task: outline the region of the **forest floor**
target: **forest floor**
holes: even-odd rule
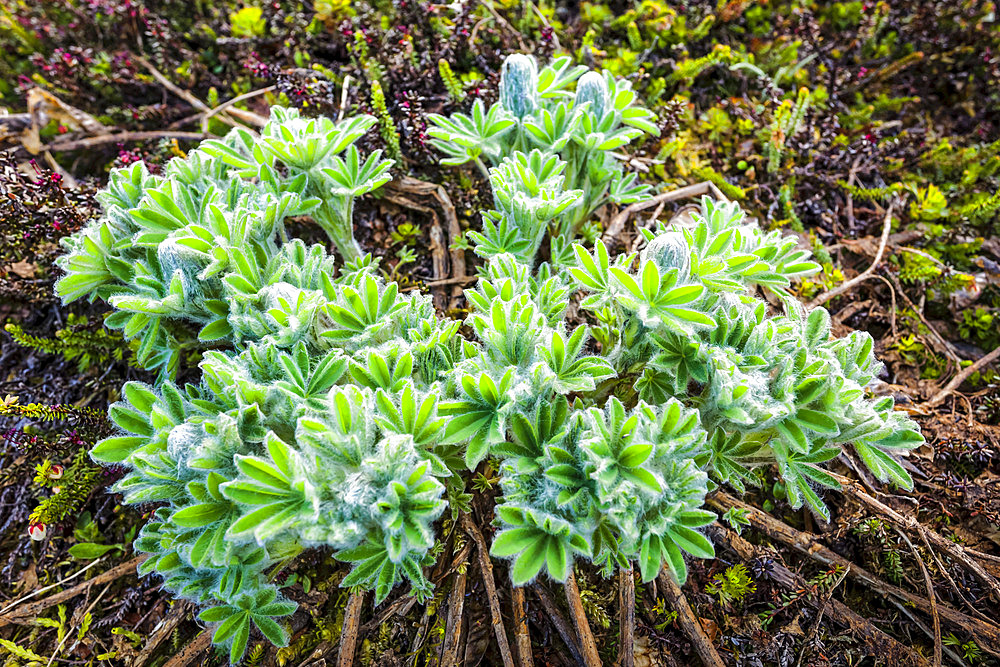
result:
[[[343,109],[374,113],[386,122],[361,141],[384,149],[397,135],[402,150],[391,186],[359,207],[356,237],[403,289],[429,289],[445,317],[463,315],[461,291],[475,276],[475,257],[452,245],[490,203],[488,183],[472,169],[440,167],[426,136],[427,114],[466,109],[477,96],[492,102],[504,54],[521,50],[543,61],[560,52],[628,79],[661,121],[662,136],[642,143],[629,162],[661,193],[693,185],[737,201],[764,226],[797,233],[824,264],[824,273],[799,285],[797,297],[832,310],[835,334],[868,330],[886,367],[880,387],[920,424],[927,442],[903,461],[916,483],[911,493],[874,481],[847,454],[830,463],[844,488],[826,493],[831,522],[789,507],[769,470],[742,498],[722,489],[710,497],[711,510],[745,509],[749,524],[737,532],[720,523],[708,528],[718,557],[690,562],[690,578],[681,590],[667,577],[643,586],[629,572],[608,581],[583,565],[567,590],[544,581],[513,591],[503,562],[487,567],[467,525],[443,520],[434,600],[419,605],[400,587],[380,607],[337,586],[349,568],[322,550],[311,550],[281,570],[285,594],[301,605],[292,619],[293,643],[280,651],[258,640],[244,665],[363,665],[504,664],[493,631],[490,602],[498,602],[510,637],[527,631],[535,665],[581,665],[580,642],[591,632],[605,665],[1000,665],[1000,160],[1000,18],[993,2],[811,2],[807,0],[567,3],[512,2],[435,4],[317,0],[306,10],[298,3],[76,1],[0,2],[0,268],[0,454],[0,658],[4,664],[223,665],[188,602],[171,600],[154,577],[138,578],[131,540],[148,515],[106,491],[117,476],[92,464],[85,452],[111,428],[103,415],[125,381],[145,376],[129,365],[130,345],[101,327],[105,311],[97,305],[62,306],[53,295],[58,241],[98,212],[93,196],[111,168],[141,160],[155,170],[208,135],[218,135],[280,103],[334,116]],[[682,198],[630,215],[617,240],[626,248],[650,219],[669,220],[693,200]],[[484,483],[472,502],[472,522],[489,532],[495,489]],[[378,78],[387,92],[385,108],[372,102],[370,82]],[[58,493],[49,478],[52,464],[66,469]],[[46,523],[45,539],[31,540],[28,524]],[[303,224],[297,235],[319,241],[321,233]]]

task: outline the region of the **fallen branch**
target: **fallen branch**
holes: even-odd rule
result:
[[[352,592],[348,599],[340,640],[340,644],[337,662],[338,667],[352,667],[355,663],[355,657],[357,648],[361,615],[365,599],[365,592]]]
[[[462,234],[455,207],[444,187],[441,185],[405,176],[386,185],[385,192],[386,198],[401,206],[430,214],[435,223],[437,217],[434,211],[402,195],[410,194],[420,197],[431,197],[436,200],[444,219],[448,237],[446,244],[442,234],[437,233],[432,250],[433,254],[435,278],[443,278],[432,282],[429,286],[452,284],[450,307],[456,308],[463,293],[461,286],[467,280],[465,256],[464,250],[455,246]],[[443,279],[444,274],[449,274],[451,278]]]
[[[564,586],[570,612],[582,650],[583,664],[587,667],[600,667],[602,663],[599,655],[594,637],[586,617],[573,569],[571,568]]]
[[[213,633],[209,631],[202,631],[195,639],[190,642],[179,652],[170,658],[162,667],[185,667],[192,664],[211,646]],[[204,664],[200,660],[199,665]]]
[[[628,219],[636,213],[670,201],[706,195],[711,195],[720,201],[729,201],[715,185],[708,181],[698,183],[659,194],[645,200],[631,204],[619,212],[609,223],[603,235],[603,239],[606,244],[612,242],[621,234]]]
[[[815,298],[808,304],[808,308],[815,308],[825,303],[835,297],[846,292],[855,286],[871,277],[881,262],[891,231],[892,217],[895,201],[888,206],[883,223],[883,228],[879,246],[872,264],[862,273]]]
[[[1000,359],[1000,347],[997,348],[986,354],[969,366],[959,372],[949,383],[926,402],[920,405],[919,407],[930,409],[940,405],[949,395],[957,390],[966,379],[979,370],[987,365]]]
[[[44,148],[49,151],[70,151],[84,149],[110,143],[142,141],[170,138],[197,141],[212,137],[209,133],[165,130],[151,131],[119,132],[106,134],[75,140],[48,144]]]
[[[888,518],[896,524],[925,535],[929,541],[956,560],[960,562],[974,574],[992,593],[996,599],[1000,601],[1000,583],[967,553],[962,546],[935,532],[927,529],[914,517],[902,514],[870,495],[855,482],[847,478],[834,474],[835,478],[846,488],[851,488],[851,497],[856,499],[876,513]]]
[[[202,118],[205,122],[219,113],[228,109],[238,103],[270,92],[276,89],[275,84],[264,88],[248,92],[235,97],[205,112]],[[252,121],[257,125],[261,127],[266,124],[267,119],[255,114],[256,118]]]
[[[925,564],[919,553],[905,533],[899,527],[894,527],[895,531],[904,541],[908,546],[913,556],[916,560],[921,570],[924,580],[928,599],[930,603],[931,613],[933,624],[933,638],[934,646],[933,663],[934,667],[941,667],[942,655],[942,643],[940,621],[937,606],[937,599],[932,580]]]
[[[130,575],[136,575],[138,567],[148,556],[140,556],[117,566],[93,578],[83,582],[72,588],[57,593],[38,601],[18,607],[0,617],[0,628],[12,623],[21,624],[30,623],[49,607],[73,598],[85,592],[94,586],[106,584],[122,577]]]
[[[884,658],[888,664],[909,665],[916,667],[930,667],[930,663],[910,647],[901,643],[852,610],[846,604],[828,596],[824,601],[825,614],[830,620],[848,628],[853,635],[866,646],[870,654]],[[730,529],[718,524],[712,528],[715,541],[726,544],[744,560],[748,561],[765,555],[760,547],[753,545]],[[805,589],[809,584],[804,577],[792,571],[776,560],[768,558],[767,573],[770,579],[789,591]],[[817,606],[821,604],[813,595],[802,598],[807,603]]]
[[[136,55],[134,57],[137,62],[149,71],[152,76],[165,88],[176,96],[186,101],[193,107],[202,112],[210,112],[211,110],[206,103],[202,101],[192,93],[179,87],[171,81],[150,62],[146,58]],[[225,114],[220,115],[220,120],[233,127],[240,127],[240,124]],[[205,130],[207,125],[207,119],[202,119],[202,129]]]
[[[439,664],[443,667],[459,664],[458,659],[464,616],[464,604],[468,580],[467,569],[462,568],[455,577],[448,600],[448,608],[445,626],[445,632],[442,643]]]
[[[887,583],[821,544],[815,536],[801,532],[758,509],[717,490],[707,500],[708,504],[724,512],[733,507],[745,509],[747,518],[753,527],[770,538],[827,566],[838,565],[848,569],[848,576],[864,584],[883,596],[894,597],[915,607],[926,613],[931,614],[930,603],[924,598]],[[978,645],[991,653],[1000,654],[1000,627],[965,614],[945,605],[938,605],[939,616],[953,626],[975,634]]]
[[[0,611],[0,618],[10,610],[22,603],[44,592],[60,586],[83,574],[83,573],[99,564],[104,559],[98,558],[76,572],[54,583],[35,590],[20,598],[10,603]]]
[[[193,607],[189,601],[181,601],[173,606],[165,616],[156,626],[144,645],[142,650],[131,663],[135,667],[143,667],[152,657],[155,652],[163,642],[171,637],[178,626],[187,618]]]
[[[662,589],[672,610],[677,613],[677,621],[685,632],[702,662],[705,667],[725,667],[722,660],[698,619],[694,614],[686,597],[680,587],[666,568],[660,571],[656,581]]]
[[[802,641],[802,649],[799,654],[795,667],[801,667],[802,661],[809,649],[809,645],[817,633],[821,625],[825,613],[835,591],[847,576],[847,570],[842,570],[836,581],[830,586],[823,597],[822,601],[819,605],[816,617],[813,621],[809,630],[806,634]]]

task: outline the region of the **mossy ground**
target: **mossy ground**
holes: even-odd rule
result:
[[[144,510],[122,507],[104,489],[117,475],[94,468],[80,455],[107,427],[99,417],[125,380],[143,377],[129,365],[128,345],[101,330],[103,312],[95,307],[62,308],[51,294],[57,241],[94,214],[93,192],[111,167],[142,159],[153,169],[193,146],[192,133],[223,134],[242,110],[263,114],[272,102],[330,115],[359,110],[380,116],[380,129],[362,140],[402,158],[396,173],[443,185],[462,229],[478,225],[477,211],[489,204],[488,184],[473,170],[439,168],[426,134],[426,114],[466,108],[476,96],[491,102],[505,53],[532,52],[541,60],[558,51],[628,78],[661,120],[662,136],[640,145],[630,163],[659,189],[709,181],[769,227],[794,231],[824,260],[824,273],[799,288],[806,302],[868,267],[875,258],[889,203],[893,210],[884,257],[873,276],[828,303],[838,328],[870,330],[887,365],[884,388],[919,418],[929,443],[906,461],[918,484],[911,495],[876,486],[890,506],[971,550],[1000,554],[1000,405],[993,368],[980,369],[934,411],[918,407],[962,368],[1000,345],[1000,24],[995,2],[823,2],[804,0],[667,2],[434,4],[317,0],[313,4],[98,0],[79,2],[2,0],[0,21],[0,146],[10,154],[0,169],[0,316],[8,326],[0,342],[0,396],[73,410],[5,408],[0,421],[0,593],[9,604],[33,593],[42,600],[132,559],[130,543]],[[685,592],[709,637],[729,665],[912,665],[913,658],[878,652],[831,605],[844,603],[870,627],[924,656],[934,655],[933,617],[749,527],[739,536],[717,529],[718,559],[693,562]],[[200,630],[187,604],[170,602],[155,581],[126,574],[15,619],[18,607],[0,612],[0,658],[9,663],[142,665],[224,663],[221,655],[183,652]],[[788,508],[770,470],[761,470],[761,486],[746,499],[889,584],[926,598],[925,567],[938,603],[973,614],[1000,604],[966,568],[897,526],[847,494],[827,494],[835,513],[830,525]],[[449,622],[456,623],[451,591],[465,581],[460,650],[466,664],[499,664],[480,570],[462,532],[444,521],[437,568],[438,594],[429,605],[406,605],[401,589],[382,608],[362,610],[362,664],[436,664]],[[448,220],[441,202],[425,194],[368,199],[359,211],[356,236],[405,289],[452,277],[434,290],[444,313],[458,315],[465,304],[451,292],[464,276],[436,276],[430,231]],[[323,552],[311,552],[274,574],[303,606],[293,619],[293,646],[277,651],[260,643],[247,664],[305,665],[336,654],[348,595],[337,585],[348,569]],[[689,665],[699,660],[661,589],[636,589],[636,665]],[[618,585],[580,567],[581,598],[605,662],[616,661],[620,633]],[[998,639],[942,617],[940,630],[946,663],[997,664]],[[573,663],[551,617],[530,593],[527,613],[536,664]],[[493,474],[485,467],[473,477],[473,510],[484,525],[490,520]],[[33,512],[48,523],[46,539],[32,542],[26,530]],[[496,564],[501,604],[510,613],[505,566]],[[101,561],[77,579],[40,591],[86,567],[99,552]],[[239,95],[249,95],[226,113],[203,113]],[[144,132],[142,140],[103,139],[111,132]],[[986,556],[981,566],[998,577],[997,556]],[[296,235],[319,241],[322,233],[304,226]],[[852,461],[844,459],[837,472],[857,477]],[[64,478],[52,480],[53,464],[65,466]],[[683,202],[658,213],[666,220]]]

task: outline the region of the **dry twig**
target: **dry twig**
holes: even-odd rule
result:
[[[569,650],[576,664],[583,665],[584,661],[577,639],[570,625],[562,615],[551,593],[541,584],[535,583],[532,587],[540,601],[553,626]]]
[[[822,605],[826,611],[825,616],[835,622],[848,628],[867,648],[870,654],[882,657],[890,664],[911,665],[918,667],[930,667],[930,663],[910,647],[901,643],[852,610],[842,602],[827,595],[821,604],[814,596],[805,596],[803,601],[814,606]],[[731,530],[721,525],[715,525],[713,539],[718,543],[727,545],[742,558],[747,561],[760,557],[767,557],[767,576],[773,581],[787,590],[803,590],[809,585],[804,577],[790,570],[759,547],[752,544]]]
[[[920,568],[924,579],[928,599],[930,603],[930,608],[933,624],[933,634],[934,648],[933,663],[934,667],[941,667],[942,653],[942,645],[940,619],[937,608],[937,599],[932,580],[925,564],[921,556],[905,533],[899,527],[894,527],[895,532],[903,539],[910,549]]]
[[[533,667],[533,659],[531,641],[528,625],[524,587],[512,586],[512,597],[514,632],[515,644],[519,667]]]
[[[181,139],[198,141],[212,137],[209,133],[166,130],[153,131],[115,132],[81,139],[62,142],[56,142],[45,146],[45,150],[63,152],[84,149],[108,143],[120,143],[153,140],[167,138]]]
[[[623,569],[619,573],[619,620],[621,631],[620,649],[617,663],[618,667],[634,667],[635,592],[633,569]]]
[[[355,663],[355,657],[357,648],[361,615],[365,599],[365,592],[352,592],[349,596],[345,613],[340,641],[340,645],[337,662],[338,667],[352,667]]]
[[[628,219],[636,213],[670,201],[705,195],[710,195],[721,201],[728,201],[721,191],[709,181],[705,181],[662,193],[645,200],[631,204],[617,214],[609,223],[603,235],[603,239],[606,244],[614,241],[621,234]]]
[[[949,383],[926,402],[919,407],[930,409],[940,405],[949,395],[957,390],[966,379],[979,370],[989,364],[1000,359],[1000,347],[997,347],[957,374]]]
[[[458,658],[464,618],[464,606],[468,577],[466,568],[462,568],[454,578],[452,588],[448,600],[448,609],[446,618],[445,631],[440,656],[440,665],[447,667],[458,664]]]
[[[862,583],[883,596],[896,598],[917,608],[926,613],[931,614],[930,602],[924,598],[887,583],[826,547],[813,536],[799,531],[764,512],[717,490],[708,500],[708,504],[724,512],[733,507],[744,509],[753,527],[773,539],[825,565],[838,565],[848,569],[848,576]],[[965,614],[940,603],[937,610],[941,618],[956,627],[974,634],[977,642],[983,649],[1000,656],[1000,627]]]
[[[466,512],[461,515],[462,524],[467,533],[473,538],[477,546],[478,560],[489,603],[493,628],[495,633],[502,660],[505,667],[515,667],[505,630],[502,617],[488,548],[481,532]]]
[[[188,616],[192,609],[191,602],[181,601],[173,606],[167,614],[160,621],[151,633],[141,651],[131,664],[135,667],[142,667],[149,662],[154,653],[165,640],[171,637],[176,629]]]
[[[184,667],[195,664],[196,659],[200,658],[203,653],[211,646],[213,633],[209,631],[203,631],[163,665],[163,667]],[[202,665],[203,661],[198,661],[197,664]]]
[[[585,613],[573,569],[571,568],[564,586],[570,612],[582,650],[583,664],[587,667],[601,667],[601,662],[595,640]]]
[[[878,249],[873,262],[864,272],[813,299],[808,305],[808,309],[815,308],[825,303],[835,297],[846,292],[855,286],[871,277],[881,262],[890,234],[892,223],[892,218],[895,202],[891,202],[887,209],[883,224],[883,228]]]
[[[926,536],[932,543],[968,568],[992,593],[996,599],[1000,601],[1000,583],[967,553],[962,546],[925,527],[914,517],[902,514],[870,495],[855,482],[847,478],[831,473],[846,488],[851,490],[850,496],[865,505],[878,514],[886,517],[898,525],[915,531]]]
[[[677,614],[677,620],[691,642],[695,650],[705,667],[723,667],[724,663],[692,610],[688,601],[680,587],[674,580],[668,569],[664,568],[660,572],[656,580],[663,590],[669,605]]]
[[[41,614],[47,608],[73,598],[85,592],[94,586],[103,585],[129,575],[135,575],[138,567],[148,556],[140,556],[117,566],[93,578],[83,582],[72,588],[64,590],[38,601],[11,609],[0,617],[0,627],[13,623],[20,624],[26,624],[31,622]]]

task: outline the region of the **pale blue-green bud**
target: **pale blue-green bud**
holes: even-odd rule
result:
[[[501,72],[500,91],[500,101],[503,107],[520,119],[534,112],[538,106],[538,75],[536,62],[533,57],[520,54],[512,54],[504,61]]]
[[[690,249],[682,232],[675,230],[671,230],[660,234],[653,238],[642,252],[642,258],[654,262],[661,272],[677,267],[681,280],[685,279],[688,275],[690,267]]]
[[[608,107],[609,91],[604,77],[597,72],[591,71],[583,75],[577,85],[575,104],[578,108],[587,102],[591,103],[590,110],[597,119],[601,118]]]

